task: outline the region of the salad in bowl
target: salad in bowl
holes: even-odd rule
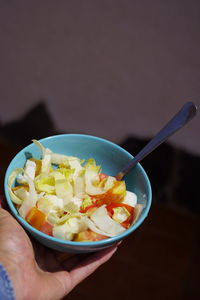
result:
[[[115,176],[134,156],[118,145],[108,140],[99,137],[83,134],[59,134],[34,141],[19,151],[10,162],[6,171],[4,181],[4,188],[6,200],[11,213],[31,236],[44,246],[63,252],[74,253],[88,253],[102,250],[117,244],[133,233],[145,220],[150,210],[152,198],[151,184],[145,171],[139,162],[121,181],[117,180]]]
[[[101,166],[98,166],[94,158],[84,159],[74,156],[70,156],[55,152],[49,148],[44,146],[40,141],[33,140],[33,142],[40,152],[40,158],[32,157],[27,158],[24,166],[13,169],[8,178],[8,189],[10,197],[20,216],[33,227],[43,233],[48,235],[65,241],[82,242],[98,241],[114,237],[122,233],[135,223],[143,210],[144,205],[137,202],[137,194],[127,190],[125,181],[118,180],[113,176],[103,173]]]

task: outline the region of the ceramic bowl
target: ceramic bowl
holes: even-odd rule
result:
[[[90,242],[78,242],[61,240],[45,234],[34,228],[23,219],[18,213],[9,195],[8,186],[8,180],[9,176],[13,170],[20,167],[24,167],[27,157],[31,155],[36,158],[40,158],[40,153],[37,147],[32,143],[23,149],[13,158],[8,167],[5,176],[5,180],[4,184],[6,197],[8,205],[12,213],[22,226],[37,240],[45,246],[64,252],[75,253],[84,253],[98,251],[116,244],[130,235],[141,225],[147,216],[151,206],[152,196],[150,181],[143,167],[138,163],[135,168],[124,177],[125,182],[128,190],[137,194],[138,198],[138,203],[144,204],[145,206],[141,214],[135,224],[134,224],[125,231],[117,236],[98,241]],[[99,166],[101,165],[103,173],[114,176],[132,159],[132,155],[116,144],[105,139],[93,136],[81,134],[62,134],[60,135],[51,136],[40,140],[43,145],[55,152],[67,155],[76,156],[82,159],[94,158]]]

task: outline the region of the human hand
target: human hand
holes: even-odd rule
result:
[[[0,261],[6,269],[12,281],[14,287],[16,298],[18,300],[31,299],[46,300],[56,300],[61,299],[71,291],[74,287],[91,274],[101,265],[111,258],[118,247],[113,247],[98,252],[94,254],[82,255],[70,255],[66,260],[66,255],[59,252],[48,249],[45,247],[34,242],[34,249],[28,236],[24,230],[14,218],[5,210],[0,207]]]

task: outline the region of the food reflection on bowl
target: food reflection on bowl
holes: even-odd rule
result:
[[[41,154],[35,142],[29,145],[20,151],[13,159],[8,167],[5,178],[5,193],[8,205],[16,218],[29,233],[40,242],[48,247],[61,251],[67,252],[82,253],[97,251],[114,245],[128,236],[141,225],[150,210],[152,194],[151,193],[151,186],[147,175],[141,165],[139,164],[128,174],[124,178],[127,190],[137,195],[137,202],[139,207],[143,207],[141,212],[130,226],[125,230],[120,231],[117,235],[104,236],[102,240],[82,241],[87,239],[83,234],[75,237],[68,240],[60,239],[59,234],[47,235],[49,229],[47,225],[43,231],[37,229],[38,227],[31,223],[34,218],[35,210],[30,211],[28,218],[16,209],[18,206],[13,203],[9,188],[9,182],[14,170],[22,170],[27,162],[27,158],[41,159]],[[132,155],[117,145],[107,140],[94,136],[79,134],[62,134],[45,138],[39,141],[42,147],[50,149],[52,152],[73,157],[77,157],[81,160],[88,160],[92,158],[92,163],[96,162],[97,165],[102,167],[101,174],[107,174],[111,179],[132,159]],[[104,204],[103,208],[99,207],[99,214],[101,209],[101,213],[107,208],[109,203]],[[102,178],[101,187],[105,187],[106,178]],[[130,214],[126,209],[128,206],[123,205],[123,208]],[[103,220],[105,224],[107,219]],[[37,210],[37,206],[33,209]],[[100,234],[103,232],[100,229]]]

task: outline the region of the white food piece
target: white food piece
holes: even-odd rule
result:
[[[116,178],[112,176],[108,176],[104,186],[105,191],[106,191],[112,188],[114,184],[114,183],[116,180]]]
[[[101,230],[96,226],[92,220],[87,217],[83,217],[85,223],[88,227],[88,228],[94,232],[95,232],[102,235],[109,237],[111,237],[115,236],[114,234],[110,234],[106,232]]]
[[[24,187],[20,187],[20,188],[14,191],[14,194],[18,197],[23,201],[29,199],[29,193]]]
[[[73,196],[73,187],[71,183],[67,180],[66,180],[65,176],[58,172],[55,172],[54,176],[55,178],[55,185],[56,195],[64,200],[64,204],[68,203],[71,199]]]
[[[71,198],[71,202],[73,202],[76,206],[77,204],[77,206],[79,210],[82,204],[82,200],[79,198],[75,196]]]
[[[28,212],[35,206],[38,199],[38,194],[36,192],[33,180],[29,177],[29,175],[25,173],[24,177],[27,182],[28,182],[29,188],[29,198],[23,201],[23,202],[19,209],[19,214],[24,218],[26,217]]]
[[[24,170],[24,174],[25,174],[29,176],[31,180],[34,180],[36,171],[36,163],[34,161],[28,160],[27,159]],[[19,174],[18,177],[18,182],[23,184],[26,183],[27,183],[27,179],[26,179],[25,175]]]
[[[43,173],[47,173],[47,175],[50,171],[51,167],[51,155],[49,154],[45,154],[43,160],[42,158],[42,163],[41,172]]]
[[[74,157],[70,157],[72,158],[68,158],[68,161],[71,169],[75,169],[74,170],[73,178],[76,178],[78,176],[79,172],[83,170],[83,167],[82,167],[79,159]]]
[[[57,212],[53,211],[49,211],[51,212],[47,215],[47,220],[50,224],[54,226],[55,225],[59,222],[60,218],[58,217]]]
[[[90,217],[91,219],[97,227],[101,230],[110,234],[115,235],[122,233],[124,230],[125,232],[125,228],[115,221],[108,215],[107,210],[105,205],[102,205],[102,206],[98,208],[94,211]]]
[[[135,207],[134,212],[135,210],[135,215],[134,219],[133,224],[136,223],[136,222],[138,219],[144,207],[142,204],[137,204]]]
[[[85,223],[82,219],[82,218],[75,217],[71,217],[68,221],[61,225],[54,226],[53,229],[53,236],[57,238],[60,238],[64,240],[72,240],[74,236],[74,234],[76,234],[87,229],[87,227]]]
[[[94,166],[90,166],[86,168],[85,173],[85,192],[90,195],[97,195],[105,193],[105,191],[102,187],[96,186],[96,184],[95,183],[99,181],[98,168],[99,167]]]
[[[122,202],[123,203],[133,207],[135,207],[137,203],[137,195],[135,193],[128,191],[126,191],[126,194]]]
[[[74,178],[73,176],[73,183],[74,191],[74,195],[81,198],[84,196],[85,192],[85,177],[82,170],[81,171],[80,170]]]
[[[55,195],[45,195],[45,196],[38,199],[38,209],[39,209],[43,212],[48,215],[49,213],[56,212],[58,210],[62,210],[64,206],[63,201],[64,200],[60,198]]]
[[[35,177],[36,167],[36,163],[34,161],[28,160],[27,161],[25,167],[25,172],[33,181]]]
[[[62,163],[66,164],[67,165],[68,163],[68,158],[70,157],[62,154],[55,153],[51,153],[51,162],[54,164],[58,165]]]
[[[54,226],[52,232],[54,237],[59,238],[57,239],[68,240],[72,240],[74,236],[74,234],[68,229],[70,229],[68,224],[64,223],[66,224]]]

